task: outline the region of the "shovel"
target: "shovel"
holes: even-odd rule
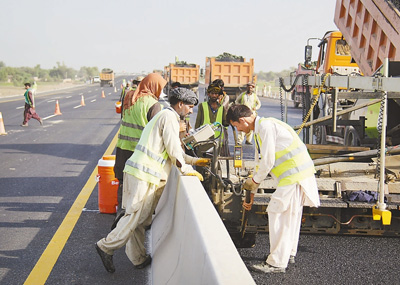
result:
[[[241,226],[240,228],[240,232],[234,232],[230,233],[232,239],[234,243],[237,248],[250,248],[255,246],[256,234],[257,233],[248,233],[246,232],[246,228],[247,224],[249,211],[243,209]],[[246,203],[250,203],[250,197],[251,191],[249,190],[245,190],[245,199]]]

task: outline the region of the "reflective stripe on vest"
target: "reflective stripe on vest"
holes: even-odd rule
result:
[[[274,118],[263,118],[259,120],[259,125],[264,120],[271,120],[281,125],[291,133],[293,140],[290,146],[283,150],[275,153],[275,161],[273,169],[270,171],[279,179],[278,186],[283,186],[297,183],[307,177],[314,175],[315,171],[313,162],[309,155],[306,147],[291,127],[284,123]],[[260,154],[261,154],[260,150],[262,145],[262,142],[258,134],[255,134],[255,140]]]
[[[148,110],[157,102],[153,97],[149,96],[145,96],[138,99],[138,101],[127,110],[124,110],[124,115],[122,119],[121,125],[120,132],[118,136],[117,147],[126,150],[134,151],[141,136],[143,130],[145,126],[148,122],[147,117]]]
[[[160,112],[149,122],[145,128],[133,154],[127,161],[125,165],[124,171],[136,177],[141,180],[157,185],[159,184],[161,176],[162,175],[164,166],[168,158],[168,155],[165,149],[160,155],[158,153],[151,149],[152,142],[150,140],[153,136],[154,128],[163,112],[170,111],[167,109]]]
[[[203,124],[201,125],[211,124],[210,120],[209,109],[209,105],[207,102],[203,102],[202,104],[201,102],[203,109]],[[222,125],[223,108],[222,104],[218,109],[216,118],[216,122],[220,123]],[[221,132],[217,130],[215,130],[215,137],[217,137],[219,136]],[[222,139],[223,137],[223,133],[222,131],[221,138]]]

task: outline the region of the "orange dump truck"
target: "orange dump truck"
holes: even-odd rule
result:
[[[364,75],[371,76],[383,63],[385,58],[389,58],[390,61],[400,61],[400,38],[399,34],[400,30],[400,5],[399,1],[383,0],[337,0],[336,5],[334,21],[336,25],[342,33],[351,47],[351,54],[354,60],[356,61]]]
[[[168,83],[169,88],[173,82],[178,82],[182,85],[180,86],[191,89],[198,87],[199,83],[200,70],[199,65],[193,64],[189,64],[185,62],[179,62],[179,61],[174,64],[170,63],[169,65],[164,67],[164,77]]]
[[[247,63],[245,58],[230,55],[230,54],[225,53],[217,57],[206,57],[205,84],[211,84],[214,80],[218,79],[222,79],[224,82],[224,89],[226,93],[230,96],[231,101],[236,99],[238,95],[246,90],[246,83],[251,82],[256,83],[256,78],[254,74],[254,59],[251,58]]]
[[[103,68],[100,74],[100,86],[102,87],[105,85],[109,85],[110,87],[114,87],[115,77],[114,72],[112,69],[108,68]]]

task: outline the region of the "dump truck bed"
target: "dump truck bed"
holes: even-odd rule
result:
[[[389,58],[390,61],[400,61],[400,24],[399,3],[393,4],[393,1],[381,0],[337,0],[336,5],[334,21],[336,25],[340,30],[351,47],[352,56],[359,66],[364,75],[371,76],[382,64],[385,58]]]

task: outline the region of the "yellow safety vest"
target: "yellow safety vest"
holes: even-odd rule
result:
[[[210,123],[209,107],[207,102],[204,102],[200,104],[202,104],[203,112],[203,123],[202,125],[210,124],[211,122]],[[222,104],[218,109],[216,118],[216,122],[220,123],[222,125],[223,108]],[[215,137],[217,137],[219,136],[221,132],[217,129],[216,131],[215,129]],[[222,139],[223,137],[223,133],[222,131],[221,138]]]
[[[147,118],[147,114],[149,110],[152,106],[158,102],[158,101],[151,96],[145,96],[138,99],[128,110],[124,110],[124,115],[122,119],[119,135],[118,136],[117,147],[125,150],[134,151],[137,144],[141,136],[142,132],[144,128],[148,122]]]
[[[125,165],[124,171],[132,175],[141,180],[157,185],[159,184],[163,171],[163,169],[168,158],[167,150],[166,152],[165,148],[162,153],[158,153],[153,150],[149,138],[153,137],[152,133],[156,124],[160,117],[163,112],[169,112],[170,110],[166,109],[161,111],[148,123],[144,129],[141,137],[132,156],[128,159]]]
[[[261,121],[268,120],[274,121],[282,126],[290,132],[293,138],[292,144],[285,149],[275,153],[275,161],[273,169],[270,171],[279,179],[278,186],[283,186],[295,184],[306,178],[314,175],[315,171],[313,162],[309,155],[306,147],[292,128],[288,125],[274,118],[262,118],[258,121],[260,126]],[[254,134],[257,149],[261,157],[261,152],[262,142],[258,134]]]

